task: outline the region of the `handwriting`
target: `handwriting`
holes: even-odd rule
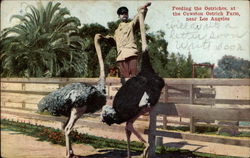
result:
[[[175,47],[175,49],[180,50],[186,50],[191,51],[196,49],[203,50],[210,50],[210,49],[218,51],[245,51],[244,45],[240,43],[249,35],[249,31],[239,30],[239,26],[229,23],[210,22],[204,23],[190,22],[175,20],[171,20],[166,23],[167,33],[167,37],[171,45]]]

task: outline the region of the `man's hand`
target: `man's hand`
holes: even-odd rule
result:
[[[148,2],[142,7],[146,8],[150,6],[151,4],[151,2]]]
[[[147,11],[147,6],[148,8],[151,4],[151,2],[147,2],[146,4],[138,8],[138,12],[141,11]]]

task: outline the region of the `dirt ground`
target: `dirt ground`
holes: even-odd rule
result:
[[[35,138],[11,131],[1,131],[1,157],[8,158],[41,158],[39,157],[48,158],[61,158],[65,157],[66,150],[64,146],[57,145],[46,142],[37,141],[37,138]],[[182,149],[186,149],[192,151],[215,154],[220,155],[226,155],[250,158],[250,148],[246,147],[213,143],[193,141],[180,139],[166,138],[166,136],[163,140],[163,144],[170,147],[176,147]],[[74,128],[79,132],[86,133],[97,136],[121,140],[125,140],[124,125],[110,126],[105,125],[100,123],[94,119],[88,118],[84,118],[77,122]],[[80,144],[73,144],[73,148],[76,155],[80,155],[81,158],[126,158],[126,151],[122,150],[110,149],[95,149],[91,146]],[[60,128],[61,123],[57,121],[47,121],[39,119],[40,120],[34,119],[38,114],[29,115],[25,111],[24,115],[15,115],[6,111],[1,111],[1,118],[5,118],[27,122],[34,124],[40,124],[49,127]],[[135,121],[135,128],[140,132],[138,133],[143,133],[143,131],[148,125],[148,121]],[[133,158],[139,158],[141,153],[133,153]],[[136,137],[132,134],[132,141],[138,141]],[[142,136],[147,140],[147,135],[143,134]]]
[[[1,131],[1,156],[5,158],[19,158],[17,157],[23,158],[27,158],[31,157],[36,158],[44,157],[45,158],[56,157],[60,158],[61,157],[65,157],[65,147],[64,147],[60,145],[55,145],[48,142],[45,142],[37,141],[36,138],[24,135],[17,132],[9,131]],[[77,154],[92,154],[92,152],[95,152],[95,149],[90,146],[82,145],[77,145],[77,147],[73,146]]]
[[[4,130],[6,131],[1,131],[1,158],[65,158],[65,146],[58,145],[43,141],[39,141],[33,137],[24,135],[17,132],[12,131],[8,131]],[[106,149],[94,149],[92,146],[80,144],[73,144],[73,149],[75,154],[80,158],[126,158],[126,150]],[[173,154],[169,155],[164,154],[156,158],[196,158],[191,155],[179,155],[177,156]],[[141,158],[140,153],[132,153],[132,158]],[[225,148],[221,146],[217,146],[220,150],[225,152]],[[172,143],[172,146],[175,145],[181,144],[179,143]],[[196,149],[202,146],[197,144]],[[191,145],[193,144],[188,144]]]
[[[65,156],[66,150],[64,146],[53,144],[49,142],[42,141],[38,141],[37,138],[36,138],[29,136],[24,135],[17,132],[11,131],[1,131],[1,157],[4,158],[65,158]],[[108,149],[94,149],[92,146],[80,144],[73,144],[73,148],[75,155],[79,156],[79,158],[122,158],[126,157],[126,151],[122,150]],[[140,154],[141,153],[133,153],[133,158],[137,158]]]

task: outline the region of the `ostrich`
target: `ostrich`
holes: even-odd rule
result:
[[[66,147],[66,157],[73,157],[74,155],[69,138],[69,135],[76,121],[85,113],[93,113],[97,111],[102,108],[102,106],[106,104],[105,85],[105,78],[104,65],[100,47],[99,40],[100,38],[98,34],[94,38],[95,43],[95,47],[98,57],[100,68],[100,74],[98,83],[94,86],[86,83],[73,83],[69,84],[64,87],[57,90],[44,97],[38,104],[38,112],[48,111],[51,115],[58,116],[63,115],[69,117],[63,128],[65,133]]]
[[[102,121],[110,125],[115,123],[120,124],[126,122],[125,130],[127,138],[128,146],[128,157],[130,158],[130,138],[132,132],[136,137],[142,142],[146,144],[146,142],[140,134],[134,129],[133,124],[138,117],[152,110],[158,101],[161,93],[161,91],[164,86],[164,80],[157,75],[152,68],[150,64],[149,56],[147,51],[145,51],[142,58],[142,69],[138,75],[128,80],[118,91],[115,97],[113,102],[113,106],[106,105],[103,107],[101,115]],[[144,152],[148,149],[146,148]]]
[[[145,156],[148,146],[142,136],[134,129],[133,124],[139,116],[151,111],[158,101],[161,93],[161,91],[165,84],[163,79],[157,75],[152,67],[150,62],[150,58],[147,50],[146,39],[144,27],[143,18],[140,14],[140,24],[142,39],[142,49],[143,53],[142,55],[141,70],[138,75],[134,77],[129,79],[118,91],[113,101],[113,106],[105,105],[102,109],[101,117],[102,121],[110,125],[114,123],[120,124],[126,122],[125,130],[128,144],[128,149],[127,153],[129,158],[130,158],[130,137],[132,133],[142,142],[146,144],[146,148],[143,154]]]

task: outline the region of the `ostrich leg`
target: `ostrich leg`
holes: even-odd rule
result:
[[[72,130],[75,123],[80,117],[81,116],[83,115],[86,110],[87,105],[83,107],[77,108],[72,108],[69,120],[64,130],[65,130],[65,134],[66,148],[66,157],[69,158],[74,156],[74,155],[71,145],[69,138],[69,135]]]
[[[127,139],[128,141],[128,150],[127,148],[128,152],[127,150],[128,156],[128,158],[130,158],[130,137],[131,133],[135,134],[135,135],[141,142],[145,144],[146,147],[143,153],[143,157],[147,157],[146,156],[148,149],[149,145],[148,144],[138,132],[134,129],[133,124],[138,117],[150,111],[151,111],[152,108],[150,106],[149,108],[147,107],[145,108],[144,108],[134,117],[126,122],[126,127],[125,127]]]
[[[126,128],[127,126],[125,128],[127,140],[127,157],[130,158],[131,158],[130,151],[130,143],[131,131]]]

